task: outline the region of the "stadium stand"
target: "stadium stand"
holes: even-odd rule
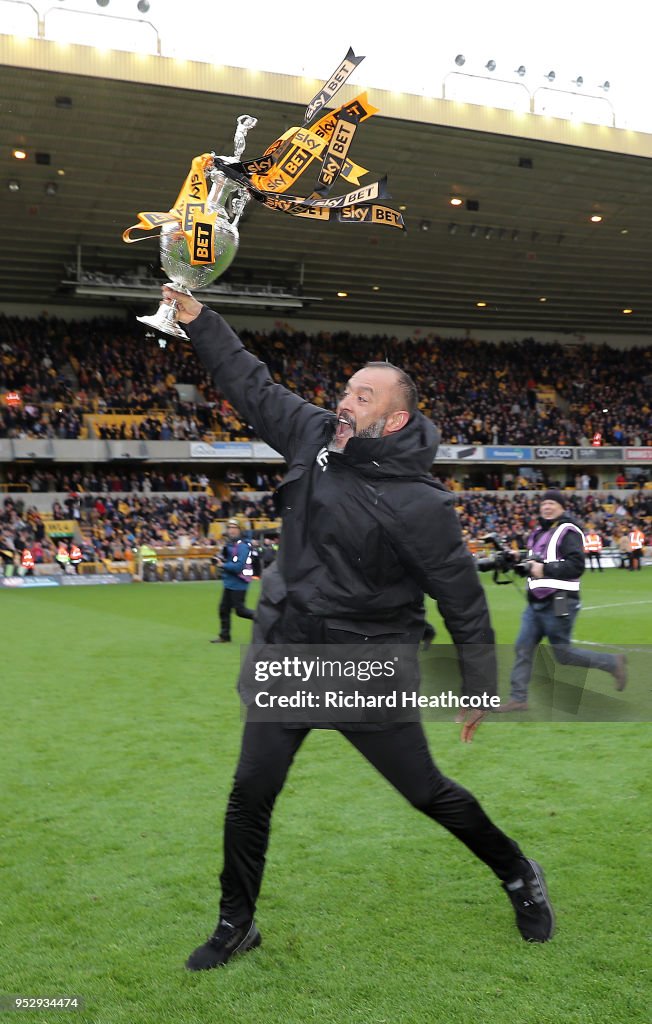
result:
[[[197,549],[214,548],[220,541],[227,518],[238,516],[247,535],[260,536],[277,532],[279,527],[272,493],[253,492],[251,497],[235,493],[225,501],[205,495],[87,495],[69,496],[64,503],[54,500],[51,513],[41,513],[26,500],[16,497],[6,497],[0,506],[0,535],[10,539],[17,548],[23,541],[35,551],[36,564],[53,561],[57,522],[82,543],[86,561],[123,562],[128,553],[145,541],[163,552],[173,547],[192,555]],[[513,547],[524,548],[525,539],[537,520],[539,500],[537,494],[457,492],[456,508],[468,543],[472,550],[477,550],[486,532],[494,532]],[[639,491],[620,496],[602,493],[576,494],[569,496],[569,510],[581,524],[590,524],[602,536],[606,550],[615,550],[636,523],[643,523],[647,534],[652,530],[652,492]]]
[[[328,332],[278,330],[241,332],[246,345],[267,363],[274,377],[316,404],[328,405],[356,366],[382,358],[406,367],[418,384],[422,411],[438,423],[444,444],[589,446],[598,431],[603,444],[652,447],[652,410],[647,380],[652,372],[652,347],[615,350],[604,345],[539,343],[533,339],[496,343],[465,338],[370,336]],[[133,441],[251,441],[251,431],[207,380],[189,348],[175,343],[164,349],[144,346],[124,320],[69,321],[43,317],[32,319],[1,316],[0,329],[0,438]],[[86,565],[125,566],[143,541],[173,555],[191,552],[207,558],[221,538],[224,520],[236,514],[252,536],[267,534],[278,526],[272,492],[282,477],[281,467],[242,465],[235,461],[221,466],[135,464],[5,463],[0,474],[0,489],[6,494],[0,516],[0,532],[10,545],[30,544],[37,567],[53,560],[58,524],[82,545]],[[538,512],[537,489],[555,484],[569,489],[572,513],[601,533],[606,549],[617,550],[635,523],[652,526],[652,483],[647,466],[609,467],[612,480],[589,464],[492,466],[458,463],[438,472],[457,497],[457,509],[470,547],[475,551],[488,530],[521,548]],[[19,402],[6,403],[9,394],[19,395]]]
[[[652,347],[618,350],[586,343],[581,346],[537,343],[533,338],[496,344],[463,338],[400,339],[388,336],[366,337],[345,332],[314,334],[276,330],[268,333],[241,331],[245,344],[266,362],[274,376],[316,404],[328,404],[354,367],[378,358],[402,365],[418,382],[422,411],[438,423],[444,443],[588,445],[594,434],[600,432],[604,445],[652,446],[652,406],[647,378],[652,374]],[[18,407],[0,406],[0,437],[180,440],[249,440],[252,433],[208,382],[190,349],[174,344],[163,350],[145,346],[123,320],[70,321],[0,317],[0,393],[19,392],[23,403]],[[194,392],[194,401],[182,400],[178,388]]]

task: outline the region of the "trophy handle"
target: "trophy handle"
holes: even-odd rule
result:
[[[227,181],[226,177],[222,171],[216,168],[213,168],[205,173],[213,183],[207,198],[206,208],[208,212],[216,212],[222,216],[226,216],[224,209],[224,203],[232,186],[229,181],[227,189]],[[225,191],[226,195],[222,196]]]
[[[237,228],[241,217],[250,198],[249,194],[243,190],[239,190],[238,193],[233,196],[231,202],[231,207],[233,215],[231,222],[232,227]]]

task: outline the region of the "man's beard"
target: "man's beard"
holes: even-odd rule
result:
[[[349,437],[344,445],[338,445],[335,436],[337,429],[337,420],[330,439],[327,445],[328,452],[339,452],[343,450],[348,442],[352,437],[361,438],[378,438],[382,436],[387,420],[387,416],[381,418],[366,427],[359,430],[356,429],[356,420],[348,415],[347,419],[353,430],[353,434]]]

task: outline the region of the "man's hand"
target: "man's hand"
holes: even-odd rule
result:
[[[529,574],[532,578],[538,579],[542,579],[544,576],[544,564],[540,562],[534,561],[530,563]]]
[[[463,743],[471,743],[475,733],[481,722],[486,716],[486,711],[476,709],[467,712],[464,718],[460,738]]]
[[[165,302],[172,303],[175,299],[177,303],[176,315],[179,322],[186,324],[194,320],[199,314],[203,308],[202,304],[191,296],[175,290],[171,287],[166,285],[162,289],[162,295]]]

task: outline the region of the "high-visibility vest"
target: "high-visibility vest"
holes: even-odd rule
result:
[[[73,564],[80,564],[83,560],[83,556],[81,551],[78,546],[73,544],[70,550],[70,559]]]
[[[603,548],[602,540],[599,534],[595,533],[589,533],[585,535],[584,546],[585,553],[600,553]]]
[[[28,569],[33,569],[35,565],[31,550],[27,548],[23,550],[21,560],[21,567]]]
[[[644,547],[645,543],[645,537],[642,531],[638,530],[632,530],[629,535],[629,539],[632,550],[640,549]]]
[[[552,522],[532,533],[528,539],[528,555],[539,557],[544,563],[559,560],[559,546],[568,530],[576,531],[584,541],[582,531],[573,523],[563,519],[561,523]],[[535,599],[546,599],[558,591],[567,591],[579,594],[580,586],[579,578],[571,580],[548,578],[544,574],[543,578],[528,577],[527,583],[528,591],[532,593]]]
[[[240,576],[243,580],[250,582],[254,575],[252,551],[251,547],[249,547],[249,553],[244,567]]]
[[[66,546],[60,543],[57,549],[56,560],[64,563],[68,563],[70,561],[70,557]]]

